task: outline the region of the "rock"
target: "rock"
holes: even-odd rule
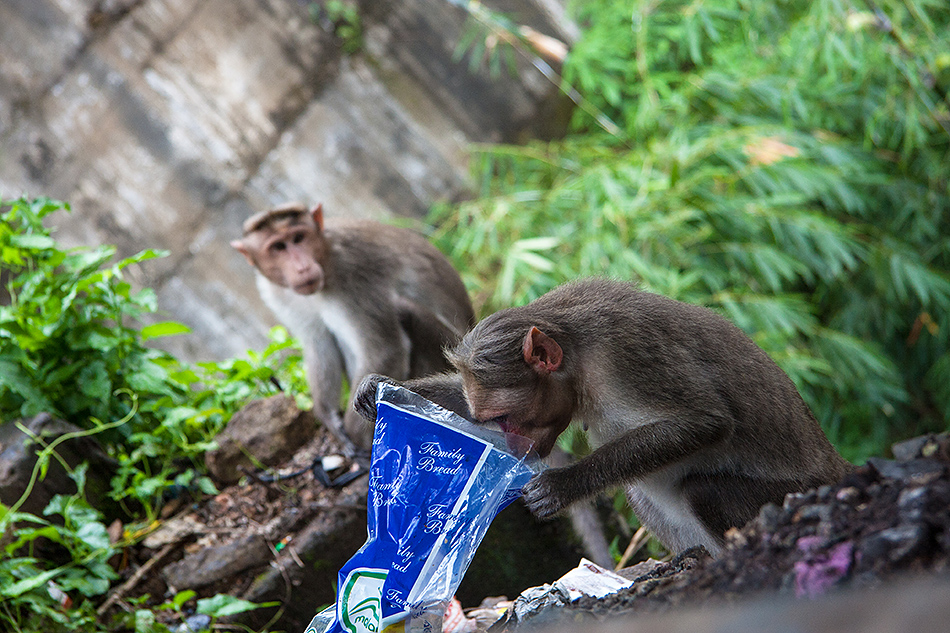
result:
[[[211,617],[204,614],[196,614],[186,618],[184,622],[175,629],[175,633],[200,633],[207,630],[210,630],[211,624]]]
[[[873,567],[882,567],[890,565],[903,565],[925,549],[926,543],[929,537],[929,531],[924,525],[917,524],[913,525],[902,525],[882,530],[865,538],[860,549],[860,554],[864,563]]]
[[[833,509],[831,505],[822,504],[818,505],[808,505],[800,508],[794,516],[792,520],[801,521],[816,521],[820,524],[829,524],[831,521]]]
[[[118,466],[93,437],[87,436],[66,440],[56,447],[57,453],[72,469],[84,461],[90,463],[86,474],[85,495],[92,506],[104,512],[109,520],[125,515],[107,494],[111,491],[110,480]],[[29,435],[22,432],[16,425],[17,421],[8,421],[0,425],[0,503],[10,507],[24,494],[37,460],[37,454],[41,449]],[[71,495],[77,492],[77,486],[57,459],[51,458],[46,476],[36,481],[29,496],[19,510],[40,516],[52,497],[58,494]],[[18,421],[33,435],[42,437],[47,444],[66,434],[81,431],[79,427],[55,418],[44,412],[29,419]]]
[[[207,545],[203,544],[194,551],[185,555],[182,559],[165,567],[162,574],[168,584],[177,591],[201,588],[226,578],[235,576],[246,570],[260,565],[271,558],[271,552],[266,542],[260,535],[254,534],[247,537],[217,545]]]
[[[783,509],[773,503],[766,503],[760,510],[757,519],[758,524],[763,532],[773,532],[776,528],[782,516]]]
[[[814,537],[803,537],[798,540],[797,546],[803,553],[803,558],[794,564],[796,596],[814,598],[824,594],[836,583],[845,578],[850,571],[853,563],[854,543],[847,541],[841,542],[827,548]]]
[[[298,409],[293,398],[282,394],[278,394],[265,399],[253,401],[234,414],[225,428],[214,438],[219,448],[206,452],[205,463],[213,478],[223,483],[235,483],[242,475],[241,468],[257,469],[251,458],[266,466],[276,466],[285,461],[314,436],[316,429],[316,424],[311,412]]]
[[[902,490],[898,498],[897,504],[899,509],[900,519],[903,523],[918,523],[923,520],[930,500],[930,495],[927,487],[919,487],[917,488],[909,488]]]
[[[835,495],[836,499],[844,503],[853,504],[860,498],[861,494],[858,488],[852,486],[848,486],[838,490]]]
[[[940,477],[946,469],[946,464],[932,459],[920,458],[903,461],[890,460],[872,457],[866,462],[883,477],[889,479],[896,479],[906,483],[920,485],[928,483]]]
[[[928,434],[896,443],[892,447],[892,452],[896,460],[906,461],[918,458],[937,458],[946,461],[950,461],[950,432],[940,434]]]
[[[657,560],[650,558],[632,566],[623,568],[616,573],[623,577],[635,581],[642,579],[656,570],[663,563]]]

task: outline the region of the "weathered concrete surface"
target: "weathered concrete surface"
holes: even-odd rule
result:
[[[165,316],[190,324],[195,333],[167,341],[166,347],[188,358],[225,358],[262,345],[273,318],[258,300],[248,265],[228,247],[244,218],[256,210],[291,199],[323,203],[328,214],[371,217],[420,217],[433,202],[463,194],[467,182],[466,147],[472,141],[516,140],[526,134],[550,133],[539,125],[555,98],[553,87],[524,59],[519,78],[469,73],[467,60],[452,60],[466,18],[463,12],[445,0],[366,0],[360,3],[366,46],[354,56],[343,56],[329,20],[311,20],[312,3],[297,0],[105,0],[7,0],[0,4],[0,196],[47,195],[70,202],[74,212],[51,218],[60,239],[69,245],[115,243],[123,256],[148,248],[167,248],[171,255],[135,271],[137,283],[155,287]],[[563,17],[562,0],[537,0],[515,3],[500,1],[494,4],[547,34],[569,41],[573,28]]]

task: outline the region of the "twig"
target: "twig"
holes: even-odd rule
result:
[[[639,551],[646,542],[649,536],[645,527],[641,526],[635,533],[631,539],[626,549],[614,569],[619,570],[626,566],[627,562]]]
[[[135,571],[130,578],[109,595],[108,599],[97,609],[97,615],[101,617],[118,601],[139,583],[144,576],[148,573],[175,549],[181,543],[177,542],[167,544],[154,556]]]
[[[296,552],[294,547],[291,545],[287,547],[288,552],[291,557],[300,568],[306,567],[305,566],[302,560],[301,560]]]

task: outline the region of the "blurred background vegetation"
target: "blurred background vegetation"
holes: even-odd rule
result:
[[[474,164],[480,189],[474,200],[434,210],[438,245],[453,257],[474,296],[480,315],[530,300],[568,279],[593,274],[639,281],[645,289],[715,309],[746,330],[791,376],[835,444],[853,461],[884,453],[894,439],[948,427],[950,416],[950,323],[947,319],[950,296],[950,4],[942,0],[692,0],[595,0],[574,3],[583,34],[565,59],[562,89],[578,102],[567,136],[557,141],[476,148]],[[501,51],[473,47],[471,55],[504,57]],[[507,29],[505,22],[480,20],[483,30]]]

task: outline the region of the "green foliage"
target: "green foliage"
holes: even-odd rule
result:
[[[945,89],[950,79],[950,5],[934,0],[878,1],[888,21],[837,0],[752,2],[748,0],[666,1],[596,0],[575,7],[584,32],[567,59],[563,75],[588,106],[576,111],[571,131],[561,142],[479,147],[473,169],[481,190],[476,200],[436,209],[437,243],[457,261],[482,313],[527,302],[568,279],[594,274],[639,281],[645,289],[716,309],[745,330],[790,374],[834,442],[854,461],[885,452],[892,440],[928,430],[947,428],[950,417],[950,326],[943,318],[950,307],[950,150],[950,117]]]
[[[449,0],[464,9],[467,15],[466,25],[453,56],[453,61],[457,62],[467,55],[469,70],[474,73],[478,72],[482,65],[486,65],[490,76],[495,79],[501,76],[503,70],[511,76],[517,73],[515,46],[523,38],[519,33],[517,25],[508,17],[490,10],[476,0],[472,0],[462,3],[455,0]]]
[[[214,491],[210,480],[199,475],[201,460],[216,434],[235,411],[252,398],[270,395],[285,385],[291,393],[307,393],[299,352],[288,353],[294,343],[283,329],[275,328],[268,348],[261,353],[250,351],[246,358],[187,366],[164,352],[145,346],[148,340],[189,331],[182,324],[167,322],[135,327],[142,317],[155,311],[155,293],[149,288],[135,293],[123,276],[124,269],[162,255],[150,250],[108,265],[116,252],[113,246],[63,251],[42,224],[43,217],[67,206],[49,199],[19,200],[0,207],[0,262],[13,273],[7,284],[12,301],[0,310],[0,420],[28,417],[44,411],[89,429],[98,427],[102,421],[122,418],[131,412],[130,398],[117,397],[120,392],[132,393],[139,404],[127,423],[101,434],[120,464],[113,491],[116,500],[134,499],[154,518],[155,505],[169,487],[194,486],[204,492]]]
[[[322,2],[309,2],[308,7],[311,20],[318,23],[325,21],[341,43],[341,48],[344,54],[354,54],[360,52],[365,46],[362,20],[357,6],[348,0],[326,0]]]
[[[282,388],[296,395],[302,407],[309,404],[300,353],[285,330],[274,328],[268,349],[221,363],[183,364],[168,354],[145,346],[148,340],[189,331],[184,325],[169,322],[140,326],[140,319],[155,310],[155,294],[150,290],[135,292],[124,278],[125,270],[161,255],[150,250],[114,263],[115,247],[62,250],[42,222],[50,214],[68,206],[42,197],[36,200],[0,201],[0,263],[9,305],[0,305],[0,422],[47,412],[83,428],[50,444],[41,450],[25,496],[10,508],[0,507],[0,533],[9,533],[0,567],[0,629],[98,631],[93,599],[103,596],[117,576],[107,560],[132,541],[110,544],[100,511],[90,506],[84,497],[86,465],[68,471],[78,487],[75,495],[55,497],[44,511],[53,521],[18,511],[37,479],[45,475],[58,443],[75,436],[96,435],[119,464],[109,493],[143,524],[152,524],[163,498],[187,492],[197,495],[217,492],[203,473],[203,455],[232,414],[250,399],[270,395]],[[215,618],[253,608],[249,603],[225,597],[204,604],[202,612]],[[30,554],[39,538],[62,547],[65,563],[41,559]],[[137,632],[166,630],[141,609],[134,613]],[[61,596],[70,596],[75,605],[66,612],[60,605]],[[126,535],[138,532],[132,523]]]
[[[101,513],[89,504],[84,495],[88,464],[83,463],[73,469],[61,462],[78,489],[75,495],[55,495],[44,510],[44,516],[54,516],[54,520],[47,520],[18,510],[30,495],[38,479],[44,477],[59,444],[74,438],[98,434],[128,422],[128,417],[109,424],[99,425],[95,430],[68,432],[47,445],[42,438],[32,437],[44,447],[38,453],[30,480],[22,496],[10,508],[0,505],[0,533],[4,534],[3,556],[0,560],[0,620],[7,628],[20,631],[96,630],[97,618],[90,598],[102,597],[118,577],[108,561],[118,551],[109,536]],[[45,543],[44,550],[48,552],[53,545],[61,547],[69,561],[65,565],[33,553],[39,542]],[[71,595],[80,598],[74,608],[67,611],[62,605],[73,602]],[[21,431],[28,433],[27,428],[17,423]]]
[[[65,419],[113,419],[126,415],[128,404],[112,397],[113,390],[127,386],[161,387],[166,375],[159,354],[140,346],[135,332],[124,321],[154,310],[154,293],[148,290],[133,294],[121,271],[126,267],[159,256],[155,251],[146,251],[105,268],[115,251],[110,247],[68,252],[59,249],[41,223],[43,217],[62,206],[47,199],[31,202],[20,200],[0,214],[0,262],[15,273],[8,286],[13,302],[0,308],[0,413],[5,418],[28,417],[45,410]],[[122,377],[129,364],[137,370],[133,385]]]

